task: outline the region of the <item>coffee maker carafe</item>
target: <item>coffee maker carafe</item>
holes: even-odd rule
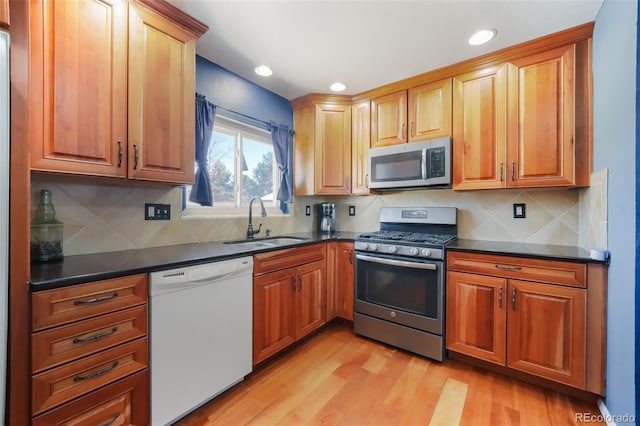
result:
[[[335,232],[335,228],[336,224],[335,219],[335,204],[326,202],[318,204],[318,232],[328,233]]]

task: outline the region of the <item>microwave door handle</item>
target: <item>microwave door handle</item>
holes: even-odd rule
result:
[[[356,257],[357,260],[361,260],[388,265],[395,266],[407,267],[415,269],[436,270],[437,268],[436,264],[428,263],[424,263],[405,261],[382,258],[358,254]]]
[[[426,148],[422,150],[422,180],[426,180],[427,178],[427,150]]]

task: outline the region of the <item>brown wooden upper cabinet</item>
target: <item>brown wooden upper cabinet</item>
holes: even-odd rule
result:
[[[0,27],[9,27],[9,0],[0,0]]]
[[[538,53],[492,67],[453,77],[453,190],[524,187],[566,187],[587,185],[590,171],[590,128],[589,85],[588,40]]]
[[[371,132],[370,103],[368,100],[354,104],[351,108],[352,127],[351,144],[351,152],[352,170],[351,168],[352,184],[351,193],[355,195],[365,195],[370,193],[369,183],[368,168],[369,160],[368,155],[371,142]]]
[[[351,103],[349,97],[342,98],[328,96],[322,99],[316,98],[306,98],[292,102],[294,106],[293,116],[295,133],[294,139],[294,195],[313,195],[317,194],[334,195],[349,195],[351,191]]]
[[[383,146],[447,136],[451,135],[451,110],[452,106],[451,79],[447,78],[442,80],[413,87],[405,91],[401,91],[371,99],[371,147]]]
[[[30,13],[31,73],[30,78],[32,115],[31,170],[183,183],[192,183],[194,171],[194,152],[195,40],[206,31],[207,27],[165,2],[110,0],[103,1],[81,0],[75,1],[37,1],[32,3]]]

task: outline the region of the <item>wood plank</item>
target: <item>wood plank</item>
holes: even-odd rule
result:
[[[432,426],[443,426],[458,425],[461,418],[468,387],[466,383],[460,382],[454,379],[447,379],[442,391],[429,425]]]

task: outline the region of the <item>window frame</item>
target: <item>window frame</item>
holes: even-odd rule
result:
[[[276,198],[281,182],[281,174],[275,158],[275,152],[273,152],[273,144],[270,131],[227,117],[216,115],[214,123],[213,137],[214,132],[235,134],[234,159],[235,194],[233,199],[237,206],[216,206],[215,201],[213,206],[189,205],[186,186],[183,187],[183,202],[182,219],[229,218],[246,217],[248,213],[248,202],[243,202],[241,193],[242,159],[242,143],[244,138],[267,143],[271,146],[273,154],[273,178],[274,198],[273,202],[264,203],[268,216],[286,217],[291,216],[282,212],[279,207],[280,203]],[[253,209],[258,212],[257,208],[254,204]],[[194,167],[198,168],[195,160]]]

